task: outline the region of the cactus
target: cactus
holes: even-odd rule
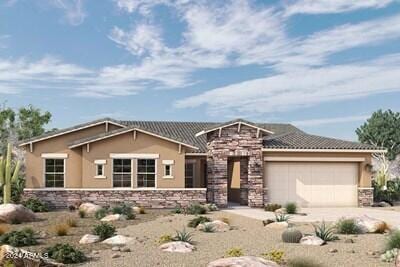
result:
[[[292,228],[290,228],[286,230],[282,233],[282,238],[283,242],[288,243],[299,243],[303,235],[302,234],[299,230]]]
[[[17,162],[14,168],[13,168],[12,164],[12,160],[11,156],[12,152],[12,148],[11,144],[8,144],[6,158],[2,157],[0,157],[0,185],[3,189],[3,203],[5,204],[10,203],[11,197],[11,183],[16,180],[19,172],[20,166],[20,161],[17,161]]]

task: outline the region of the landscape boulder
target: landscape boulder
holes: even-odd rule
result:
[[[265,224],[265,228],[270,229],[284,229],[288,228],[288,222],[272,222],[274,223],[270,223],[266,225]]]
[[[14,266],[18,267],[23,266],[42,267],[65,266],[62,264],[56,262],[52,260],[33,253],[26,250],[14,247],[7,245],[2,245],[0,248],[0,266]],[[23,255],[23,257],[9,257],[9,255]]]
[[[140,213],[141,208],[136,206],[132,207],[133,211],[137,214],[141,214]]]
[[[312,236],[305,236],[301,238],[299,243],[303,245],[309,245],[320,246],[324,244],[326,242],[320,238],[316,236],[310,235]]]
[[[209,227],[210,226],[213,228],[214,232],[226,232],[230,230],[230,225],[220,220],[215,220],[211,222],[207,222],[200,224],[197,226],[197,230],[201,230],[200,231],[204,230],[205,227]]]
[[[398,252],[398,253],[395,260],[395,267],[400,267],[400,252]]]
[[[17,223],[31,222],[36,220],[36,215],[29,209],[19,204],[1,204],[0,207],[0,222],[7,223],[12,223],[19,222]]]
[[[96,235],[89,234],[85,234],[80,240],[79,243],[82,244],[88,244],[95,243],[100,241],[100,237]]]
[[[209,263],[206,267],[279,267],[279,265],[273,261],[269,261],[259,257],[251,256],[243,256],[241,257],[236,257],[222,258]]]
[[[126,216],[119,214],[110,214],[112,215],[108,215],[102,218],[101,221],[105,222],[116,221],[126,220]]]
[[[106,239],[101,243],[108,244],[114,246],[124,246],[129,243],[134,239],[126,236],[121,235],[117,235],[110,238]]]
[[[194,246],[189,243],[181,241],[173,241],[175,242],[170,242],[160,245],[159,249],[160,248],[163,251],[167,252],[186,253],[192,252],[195,248]]]
[[[370,217],[366,215],[363,215],[363,216],[355,218],[355,220],[357,224],[360,228],[363,233],[375,233],[382,229],[384,229],[387,227],[385,222],[381,220]]]
[[[84,212],[88,215],[92,215],[94,214],[99,210],[103,208],[99,205],[97,205],[92,203],[86,202],[88,203],[84,203],[79,206],[79,210],[85,211]]]

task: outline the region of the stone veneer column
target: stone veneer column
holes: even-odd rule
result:
[[[373,188],[363,188],[359,187],[358,190],[358,206],[361,207],[365,207],[372,206],[373,204]]]
[[[251,155],[248,162],[248,205],[251,207],[262,207],[264,204],[264,197],[263,174],[263,168],[262,153],[261,149],[258,151],[252,151]]]
[[[248,158],[241,158],[240,163],[240,204],[243,205],[248,205]]]

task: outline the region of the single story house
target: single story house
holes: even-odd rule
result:
[[[371,187],[371,155],[385,150],[370,145],[318,136],[308,134],[290,124],[254,123],[240,119],[224,123],[148,121],[120,121],[106,118],[49,133],[18,143],[25,150],[26,180],[25,197],[36,196],[56,207],[63,207],[81,201],[89,201],[105,205],[115,202],[125,202],[147,207],[172,207],[197,202],[212,202],[224,208],[231,202],[258,208],[267,203],[280,203],[294,202],[303,207],[356,206],[370,206],[373,201],[373,191]]]

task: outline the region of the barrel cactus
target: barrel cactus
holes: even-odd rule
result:
[[[288,243],[299,243],[301,238],[303,237],[303,235],[299,230],[292,228],[290,228],[286,230],[282,233],[282,238],[283,242]]]

